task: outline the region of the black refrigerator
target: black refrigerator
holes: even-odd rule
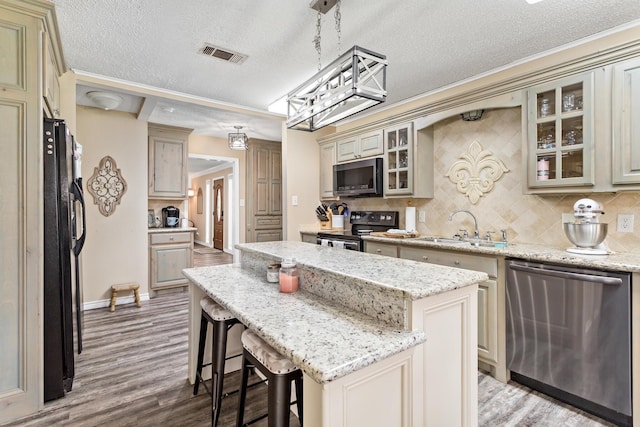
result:
[[[63,397],[65,393],[71,390],[74,376],[74,340],[79,355],[82,350],[82,287],[80,281],[78,260],[85,238],[85,226],[84,203],[80,173],[80,160],[81,146],[76,143],[63,120],[53,119],[44,119],[43,143],[44,247],[43,337],[44,353],[43,367],[44,383],[44,402]]]

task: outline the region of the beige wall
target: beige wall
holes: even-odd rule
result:
[[[213,234],[211,234],[209,241],[205,241],[206,237],[206,181],[211,179],[211,188],[213,191],[213,182],[215,179],[222,178],[224,179],[225,198],[224,202],[225,212],[228,212],[229,195],[227,191],[228,175],[233,172],[233,168],[225,168],[212,173],[196,177],[191,180],[190,188],[194,190],[195,196],[189,198],[189,219],[193,222],[193,226],[198,229],[195,235],[195,240],[200,243],[210,246],[212,245]],[[197,196],[199,188],[203,190],[204,204],[202,213],[197,213]],[[226,223],[225,223],[224,232],[224,246],[227,246],[228,235]],[[209,203],[213,204],[213,198],[211,198]],[[225,215],[225,222],[228,220],[226,213]],[[213,205],[209,208],[213,209]]]
[[[571,245],[564,235],[562,228],[562,213],[571,213],[574,202],[583,197],[589,197],[603,204],[606,212],[600,220],[609,224],[608,238],[604,241],[614,251],[640,251],[640,233],[617,233],[616,228],[617,213],[634,213],[640,219],[640,192],[578,194],[548,196],[524,195],[522,191],[525,175],[522,162],[521,108],[486,110],[482,119],[475,122],[463,122],[458,115],[434,124],[434,199],[386,199],[379,198],[346,200],[352,210],[364,209],[381,210],[398,210],[402,213],[400,226],[404,229],[404,209],[410,200],[418,211],[423,210],[426,214],[426,222],[416,224],[420,234],[451,236],[461,228],[473,231],[473,222],[467,214],[457,214],[452,221],[448,221],[449,214],[456,209],[470,210],[477,218],[480,232],[495,231],[494,239],[500,239],[499,229],[506,228],[511,242],[538,243],[562,247]],[[509,171],[495,185],[494,189],[480,198],[477,204],[472,204],[467,197],[456,190],[456,185],[445,176],[452,163],[458,160],[474,140],[478,141],[483,147],[504,162]]]
[[[283,131],[284,135],[282,147],[283,163],[283,240],[300,240],[299,229],[304,228],[315,227],[317,222],[315,210],[319,203],[319,153],[317,138],[333,132],[333,127],[327,127],[312,133],[300,131],[287,130],[283,124]],[[295,194],[298,199],[298,206],[292,206],[292,198]]]
[[[143,294],[148,292],[147,188],[147,122],[138,121],[134,115],[130,114],[87,107],[77,106],[76,137],[83,146],[82,171],[85,194],[87,233],[86,242],[82,255],[82,279],[85,303],[108,299],[111,285],[120,283],[133,282],[139,283]],[[114,213],[107,217],[101,215],[86,187],[87,182],[103,157],[108,155],[113,158],[127,184],[127,189]]]

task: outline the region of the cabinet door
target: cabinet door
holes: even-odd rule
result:
[[[337,161],[340,162],[353,160],[357,158],[359,154],[358,143],[358,139],[356,135],[354,137],[336,142],[337,150]]]
[[[336,161],[336,144],[333,142],[320,145],[320,195],[321,199],[331,199],[335,198],[333,191],[333,166]]]
[[[593,72],[570,77],[528,89],[528,168],[527,175],[529,187],[534,188],[576,186],[594,186],[593,148],[593,91],[594,81]]]
[[[614,164],[612,180],[613,184],[640,184],[640,59],[632,59],[613,66],[613,160]]]
[[[167,137],[150,135],[149,140],[150,172],[149,181],[149,198],[178,198],[182,199],[186,198],[187,192],[186,178],[187,170],[187,143],[186,139],[178,139]]]
[[[494,279],[479,283],[478,296],[478,356],[486,361],[497,363],[497,341],[498,337],[497,320],[497,283]]]
[[[269,183],[270,187],[269,192],[269,215],[282,215],[282,181],[281,177],[282,173],[281,161],[282,157],[280,150],[271,149],[269,154],[270,158]]]
[[[60,87],[58,77],[58,68],[55,54],[47,33],[43,33],[43,68],[43,96],[49,117],[56,118],[60,117]]]
[[[253,173],[254,179],[254,215],[268,215],[269,213],[270,202],[269,198],[270,182],[269,176],[270,158],[270,152],[268,148],[256,147],[254,151]]]
[[[359,135],[358,141],[359,139],[359,158],[370,157],[384,154],[383,134],[383,130],[376,130],[374,131]]]
[[[274,230],[256,230],[255,233],[256,238],[254,242],[259,242],[282,241],[283,237],[282,229],[276,229]]]
[[[174,244],[172,245],[159,245],[151,247],[151,288],[155,290],[163,288],[185,285],[189,283],[182,273],[182,269],[191,267],[192,263],[192,244]]]
[[[413,191],[413,139],[412,124],[403,125],[385,129],[384,134],[384,148],[385,152],[384,173],[384,191],[385,195],[410,195]]]

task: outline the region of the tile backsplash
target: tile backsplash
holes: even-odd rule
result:
[[[454,235],[461,227],[473,232],[473,221],[469,215],[457,214],[452,221],[448,220],[450,213],[458,209],[468,210],[476,216],[481,236],[487,231],[494,231],[493,240],[500,240],[500,229],[506,229],[509,242],[538,243],[560,247],[571,246],[562,229],[562,213],[573,213],[573,204],[580,198],[589,197],[602,204],[606,213],[600,217],[600,222],[609,223],[605,244],[613,251],[622,252],[640,251],[640,192],[600,193],[561,195],[527,195],[522,192],[525,176],[522,160],[522,133],[520,108],[486,110],[481,120],[470,122],[462,121],[458,115],[434,124],[434,199],[385,199],[381,198],[363,199],[345,199],[351,210],[400,210],[400,227],[404,229],[404,209],[410,201],[418,212],[425,211],[426,221],[422,223],[417,221],[417,231],[424,235]],[[472,204],[464,194],[460,193],[446,175],[450,167],[467,150],[473,141],[477,141],[487,150],[502,161],[509,170],[496,182],[492,191],[484,194],[476,204]],[[631,233],[621,233],[616,231],[618,213],[636,215],[636,229]]]

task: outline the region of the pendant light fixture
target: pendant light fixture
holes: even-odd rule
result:
[[[320,42],[321,13],[327,13],[326,1],[318,0],[310,5],[317,11],[317,33],[314,41],[318,56],[318,73],[287,95],[287,127],[296,130],[314,131],[385,101],[386,97],[386,73],[387,61],[385,56],[358,46],[353,47],[345,52],[325,68],[321,69],[320,62],[321,53]],[[335,14],[336,27],[338,34],[338,52],[340,49],[340,4],[341,0],[337,0]],[[316,7],[316,3],[325,5],[324,9]]]
[[[228,133],[228,145],[230,149],[237,150],[248,150],[248,138],[246,134],[239,131],[244,127],[235,125],[234,127],[237,131],[234,133]]]

